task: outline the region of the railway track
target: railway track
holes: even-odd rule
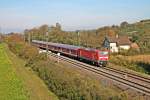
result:
[[[98,75],[108,78],[113,81],[117,83],[127,87],[141,93],[145,95],[150,96],[150,79],[149,77],[145,77],[135,74],[124,71],[121,71],[117,69],[108,67],[103,68],[99,68],[91,65],[80,62],[73,59],[67,58],[69,57],[59,56],[59,58],[56,54],[50,53],[49,54],[49,55],[55,57],[60,60],[62,60],[71,64],[76,67],[83,68],[89,71],[93,72]],[[124,76],[127,75],[127,77]]]
[[[136,79],[136,80],[140,82],[140,81],[144,83],[142,84],[149,85],[150,87],[150,77],[145,77],[135,73],[134,74],[130,72],[116,69],[117,68],[108,67],[104,67],[106,68],[102,68],[104,69],[118,73],[121,75],[123,75],[127,77],[128,78]]]

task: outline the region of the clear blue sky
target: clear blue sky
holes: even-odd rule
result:
[[[1,30],[6,32],[15,31],[22,31],[26,28],[30,28],[39,26],[43,24],[53,25],[57,22],[58,22],[63,25],[62,26],[64,30],[88,29],[94,29],[103,26],[107,25],[118,24],[123,21],[127,21],[131,23],[134,22],[144,19],[149,19],[150,17],[150,0],[0,0],[0,27],[3,29]]]

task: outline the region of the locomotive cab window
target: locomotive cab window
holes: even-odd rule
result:
[[[108,55],[108,52],[106,51],[100,51],[99,54],[102,55]]]

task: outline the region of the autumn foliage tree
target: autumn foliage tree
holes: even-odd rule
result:
[[[115,31],[113,29],[109,29],[108,32],[107,32],[109,37],[115,37],[116,35]]]
[[[10,50],[19,56],[26,59],[31,59],[37,55],[38,55],[38,51],[37,48],[33,47],[33,46],[28,44],[24,42],[23,35],[19,34],[11,34],[7,36],[6,36],[5,40],[8,45]]]

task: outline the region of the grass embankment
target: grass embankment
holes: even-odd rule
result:
[[[25,67],[24,68],[25,62],[25,61],[19,58],[10,51],[9,50],[7,46],[5,44],[5,49],[6,47],[5,52],[6,50],[10,59],[13,63],[12,63],[14,66],[14,68],[17,74],[21,80],[22,80],[25,87],[28,92],[29,99],[34,100],[58,100],[57,96],[56,96],[51,92],[50,92],[42,80],[31,70]]]
[[[17,76],[14,70],[13,69],[13,65],[11,60],[10,62],[10,60],[5,50],[6,50],[5,47],[5,45],[4,44],[0,44],[0,100],[28,100],[28,96],[26,95],[26,91],[24,90],[22,82]]]

